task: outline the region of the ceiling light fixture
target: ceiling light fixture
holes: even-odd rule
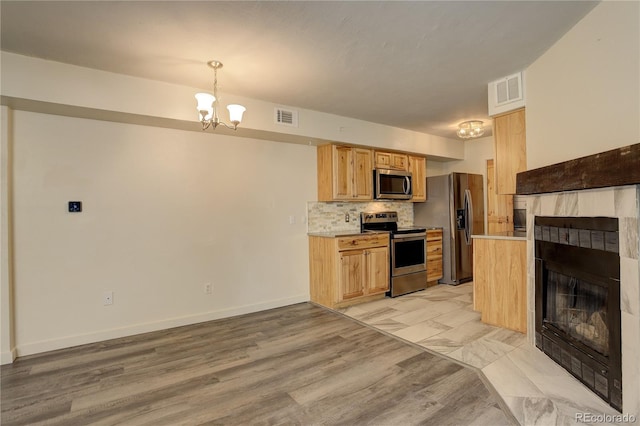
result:
[[[477,120],[472,120],[470,121],[466,121],[459,124],[457,132],[458,137],[465,139],[474,138],[482,136],[484,133],[483,121]]]
[[[223,67],[222,63],[216,60],[212,60],[207,63],[209,67],[213,68],[214,72],[214,91],[213,95],[209,93],[197,93],[195,97],[197,101],[197,109],[199,113],[199,118],[202,125],[202,131],[212,126],[215,131],[217,126],[221,124],[230,129],[235,130],[242,120],[243,114],[246,110],[244,106],[236,104],[231,104],[227,106],[232,126],[228,125],[220,120],[218,116],[217,72],[217,70]]]

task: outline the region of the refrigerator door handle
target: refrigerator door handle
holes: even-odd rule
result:
[[[464,197],[465,219],[465,239],[467,245],[471,245],[472,241],[471,236],[473,233],[473,206],[471,193],[469,189],[466,189]]]

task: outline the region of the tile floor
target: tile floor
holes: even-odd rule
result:
[[[418,292],[396,298],[388,298],[341,309],[342,313],[378,329],[414,343],[430,350],[480,369],[522,425],[575,425],[588,423],[613,424],[600,418],[597,422],[584,422],[585,416],[617,415],[617,412],[540,351],[526,342],[525,334],[484,324],[480,320],[480,314],[472,310],[472,282],[456,286],[440,285]]]

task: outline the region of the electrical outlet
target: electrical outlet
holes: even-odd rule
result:
[[[103,305],[105,306],[112,305],[113,303],[113,291],[105,291],[103,294]]]
[[[204,286],[204,293],[207,294],[212,294],[213,285],[210,283],[205,283]]]

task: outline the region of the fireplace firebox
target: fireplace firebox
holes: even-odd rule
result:
[[[536,346],[616,409],[622,411],[622,399],[620,295],[620,260],[618,252],[618,219],[601,217],[547,217],[537,216],[535,220],[535,285],[536,327],[535,342]]]

